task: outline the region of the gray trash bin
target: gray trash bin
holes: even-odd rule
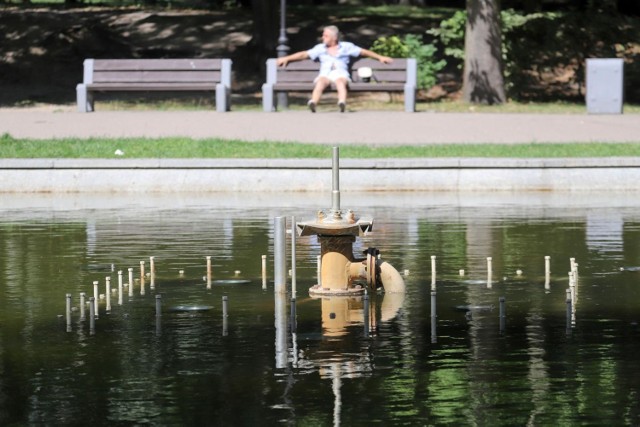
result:
[[[600,59],[591,58],[586,60],[586,96],[587,112],[591,114],[622,114],[623,110],[623,59],[612,58]]]

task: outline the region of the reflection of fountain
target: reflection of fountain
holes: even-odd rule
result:
[[[310,294],[315,295],[358,295],[364,293],[364,288],[356,282],[364,282],[370,290],[374,291],[381,286],[388,292],[405,292],[404,281],[396,269],[389,264],[378,259],[379,250],[372,248],[365,250],[366,258],[356,259],[353,254],[352,246],[355,241],[356,236],[361,236],[372,229],[373,220],[369,218],[357,218],[354,212],[350,210],[343,212],[340,208],[340,195],[339,186],[338,147],[333,148],[333,158],[332,207],[328,216],[324,211],[319,211],[315,220],[297,223],[299,236],[317,235],[321,246],[321,266],[320,283],[310,288]]]

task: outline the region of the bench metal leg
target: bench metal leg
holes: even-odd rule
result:
[[[76,88],[77,96],[77,107],[79,112],[89,112],[93,111],[93,95],[87,91],[86,85],[82,84],[78,84]]]
[[[216,85],[216,93],[215,95],[216,99],[216,112],[226,112],[230,110],[230,90],[224,84],[220,83]]]
[[[277,110],[275,102],[274,92],[273,89],[273,85],[269,84],[263,84],[262,88],[263,102],[263,112],[274,112]]]
[[[415,86],[409,85],[405,85],[404,94],[405,112],[415,112],[416,99],[416,90]]]

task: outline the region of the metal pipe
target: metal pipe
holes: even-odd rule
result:
[[[155,289],[155,265],[154,256],[152,256],[148,259],[150,259],[150,289]]]
[[[437,295],[436,291],[431,291],[431,315],[432,319],[435,319],[437,317],[436,308],[436,295]]]
[[[207,289],[211,289],[212,273],[212,269],[211,256],[206,256],[206,271]]]
[[[68,292],[66,295],[66,312],[65,310],[66,317],[66,321],[67,331],[70,331],[71,325],[71,299],[72,295]]]
[[[317,282],[320,287],[322,286],[321,273],[322,259],[321,255],[318,255],[317,258]]]
[[[265,290],[267,289],[267,255],[262,255],[261,259],[262,265],[262,289]]]
[[[140,295],[145,295],[145,263],[144,261],[140,261]]]
[[[274,222],[274,293],[286,293],[286,217],[275,217]]]
[[[295,302],[296,296],[296,227],[295,216],[292,216],[291,219],[291,278],[291,297]]]
[[[156,294],[155,298],[156,304],[156,316],[159,317],[161,316],[162,306],[162,298],[161,294]]]
[[[339,167],[339,147],[333,147],[332,168],[332,211],[334,215],[340,211],[340,200]]]
[[[487,257],[487,288],[492,288],[492,257]]]
[[[573,309],[572,305],[571,290],[567,288],[566,293],[566,328],[568,335],[571,331],[572,323],[572,315]]]
[[[134,280],[133,279],[133,268],[128,268],[129,286],[129,297],[132,297],[133,295]]]
[[[111,310],[111,289],[110,282],[111,278],[106,276],[105,281],[105,289],[106,307],[106,311],[108,314]]]
[[[225,294],[225,296],[222,296],[222,300],[223,320],[223,336],[227,336],[228,334],[228,298]]]
[[[95,318],[99,318],[99,293],[98,289],[99,283],[98,281],[93,281],[94,293],[93,301]]]
[[[436,282],[436,256],[432,255],[431,258],[431,282],[432,290],[436,289],[435,288]]]
[[[363,298],[363,307],[364,329],[364,336],[367,337],[369,336],[369,325],[370,321],[369,316],[369,296],[366,292]]]
[[[118,305],[122,305],[123,303],[123,274],[122,270],[118,270]]]
[[[86,301],[85,303],[86,294],[83,292],[81,292],[80,295],[80,316],[79,320],[83,322],[86,318],[85,311],[85,307]]]
[[[89,300],[90,314],[89,318],[90,320],[90,333],[92,336],[95,332],[95,320],[97,316],[97,314],[95,310],[95,306],[94,301],[95,303],[95,298],[90,296]]]

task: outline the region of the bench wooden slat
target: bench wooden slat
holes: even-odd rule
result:
[[[404,91],[404,83],[351,83],[349,86],[349,90],[353,92],[361,92],[370,91],[374,92],[381,91]],[[314,86],[312,83],[296,83],[293,82],[289,83],[278,83],[273,86],[274,91],[312,91]],[[326,89],[335,91],[335,86],[332,86]]]
[[[216,83],[210,83],[206,84],[200,83],[147,83],[100,83],[96,84],[91,84],[87,85],[87,88],[94,91],[214,91],[216,88]]]
[[[174,82],[178,83],[193,82],[219,82],[221,77],[220,71],[129,71],[94,71],[93,78],[93,83],[127,82],[156,83],[165,82],[170,83]]]
[[[176,70],[219,70],[221,67],[221,59],[116,59],[96,59],[94,62],[94,71],[123,70],[163,70],[167,71]]]

